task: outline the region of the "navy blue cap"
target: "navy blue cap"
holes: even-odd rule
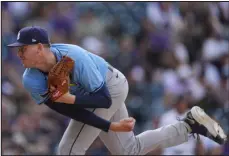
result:
[[[14,43],[7,45],[9,47],[19,47],[27,45],[31,45],[40,43],[45,44],[50,44],[49,38],[48,34],[46,30],[38,26],[33,26],[31,27],[26,27],[21,29],[18,33],[17,37],[17,41]]]

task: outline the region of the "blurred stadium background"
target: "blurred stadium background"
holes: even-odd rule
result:
[[[229,135],[229,2],[100,2],[2,2],[2,87],[2,154],[6,155],[33,154],[40,154],[44,155],[55,154],[58,144],[65,129],[68,124],[69,119],[56,113],[44,106],[37,106],[32,100],[21,84],[21,77],[24,70],[13,49],[7,49],[6,44],[15,41],[17,33],[24,26],[38,25],[47,29],[53,43],[58,42],[76,44],[102,57],[125,74],[129,80],[130,88],[129,95],[126,101],[130,115],[137,119],[135,130],[136,134],[148,129],[154,129],[160,126],[176,122],[176,117],[182,117],[191,106],[198,105],[205,109],[216,120],[218,121]],[[204,154],[215,155],[229,155],[229,142],[223,147],[201,136],[200,141],[191,138],[188,143],[172,148],[155,150],[148,154],[174,154],[199,155]],[[105,155],[110,154],[98,138],[86,153],[94,155]]]

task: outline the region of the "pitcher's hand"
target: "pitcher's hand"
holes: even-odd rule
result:
[[[110,126],[110,130],[116,132],[129,132],[133,130],[135,125],[135,119],[131,117],[130,117],[123,119],[118,122],[112,122]]]

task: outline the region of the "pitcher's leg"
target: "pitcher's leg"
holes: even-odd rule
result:
[[[149,130],[142,133],[136,136],[140,142],[141,148],[140,153],[138,154],[142,155],[146,154],[151,151],[157,148],[165,148],[178,145],[188,141],[188,131],[184,122],[177,122],[179,123],[169,125],[153,130]]]
[[[99,135],[101,131],[101,130],[94,127],[71,120],[71,121],[68,127],[65,132],[63,137],[59,145],[58,154],[65,155],[84,155],[90,146]],[[110,119],[118,109],[117,107],[119,107],[117,105],[113,105],[108,109],[95,109],[93,112],[97,115],[107,120],[111,120]]]
[[[136,136],[135,136],[133,132],[122,132],[124,133],[110,131],[109,133],[101,132],[99,136],[111,153],[117,155],[144,155],[153,150],[159,147],[168,147],[177,145],[182,143],[188,140],[188,133],[184,122],[179,122],[179,123],[171,125],[166,126],[155,130],[152,130],[146,131]],[[128,117],[128,113],[125,105],[123,105],[123,107],[118,110],[112,118],[111,121],[119,121],[120,119]]]
[[[101,131],[101,130],[91,126],[84,124],[81,123],[79,127],[78,122],[72,120],[64,134],[64,135],[60,143],[59,149],[58,153],[66,155],[72,154],[76,155],[80,155],[85,154],[86,151],[94,141],[99,135]],[[108,88],[110,93],[112,97],[112,104],[110,108],[108,109],[101,109],[103,108],[95,109],[88,109],[98,116],[106,120],[110,120],[119,109],[124,105],[123,101],[124,101],[127,95],[128,89],[128,83],[124,80],[126,79],[118,79],[122,76],[119,76],[116,81],[115,79],[108,84]]]
[[[138,139],[135,137],[133,132],[115,132],[109,131],[108,133],[104,132],[101,132],[99,136],[101,140],[111,153],[113,155],[127,155],[134,153],[130,153],[130,151],[135,151],[133,152],[137,154],[140,148],[136,146],[136,143],[140,142],[135,140]],[[119,121],[124,118],[126,118],[128,117],[128,113],[125,104],[123,104],[123,105],[114,115],[111,119],[110,121]]]
[[[80,149],[73,149],[74,143],[77,139],[80,134],[81,130],[82,132],[83,126],[85,124],[75,121],[76,120],[71,120],[66,130],[65,131],[59,144],[57,154],[60,155],[71,155],[72,151],[75,150],[79,151],[81,153],[79,154],[84,154],[84,152],[79,146],[78,148]]]

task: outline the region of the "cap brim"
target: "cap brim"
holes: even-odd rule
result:
[[[19,42],[16,42],[8,45],[6,46],[8,47],[19,47],[27,45]]]

